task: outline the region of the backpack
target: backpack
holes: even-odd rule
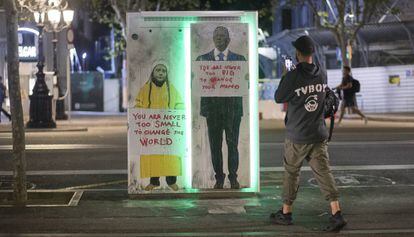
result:
[[[5,88],[3,84],[0,84],[0,102],[2,103],[4,100],[6,96],[6,93]],[[1,107],[1,103],[0,105]]]
[[[351,88],[354,93],[356,93],[360,92],[360,82],[358,80],[354,79],[352,81],[352,88]]]
[[[337,111],[338,111],[339,105],[339,98],[336,96],[334,91],[332,91],[328,86],[326,89],[326,95],[324,103],[324,117],[325,119],[329,117],[330,117],[330,125],[328,141],[328,143],[331,139],[334,126],[335,116],[334,116]]]

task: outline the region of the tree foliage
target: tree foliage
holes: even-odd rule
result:
[[[204,1],[200,1],[202,5],[200,5],[200,10],[239,10],[254,11],[258,11],[259,23],[259,27],[264,30],[270,33],[272,32],[272,28],[274,19],[274,11],[279,0],[253,0],[255,1],[249,0],[206,0]]]
[[[126,44],[125,40],[126,24],[126,13],[129,11],[169,11],[206,10],[243,10],[258,11],[260,26],[266,30],[271,31],[273,20],[273,10],[278,0],[257,0],[253,1],[249,0],[102,0],[91,0],[88,6],[92,15],[93,20],[107,25],[114,30],[116,40],[115,41],[115,52],[112,52],[112,55],[118,55],[119,53],[124,51]]]
[[[342,61],[344,65],[350,65],[349,59],[346,56],[347,52],[346,48],[348,44],[353,45],[360,29],[367,24],[377,22],[380,17],[385,14],[396,14],[399,10],[395,8],[389,8],[391,0],[326,0],[322,1],[318,0],[292,0],[291,5],[307,4],[314,13],[314,18],[317,28],[324,29],[331,31],[335,37],[337,43],[341,50],[342,56]]]

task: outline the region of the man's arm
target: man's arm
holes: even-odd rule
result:
[[[339,89],[344,90],[352,88],[352,82],[348,82],[350,83],[346,83],[345,85],[341,84],[334,88],[332,89]]]
[[[341,88],[343,89],[348,89],[352,88],[352,82],[350,82],[348,83]]]
[[[283,103],[287,102],[293,97],[294,93],[294,85],[293,78],[290,76],[294,73],[290,73],[283,76],[279,84],[278,88],[275,93],[275,99],[276,103]]]

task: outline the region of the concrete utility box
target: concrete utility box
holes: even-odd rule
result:
[[[128,120],[128,193],[132,194],[211,193],[211,192],[252,193],[259,192],[258,95],[257,12],[141,12],[127,14]]]

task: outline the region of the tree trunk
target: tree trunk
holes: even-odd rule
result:
[[[336,31],[338,32],[334,32],[335,38],[337,42],[339,49],[340,47],[342,62],[342,66],[351,66],[350,63],[349,59],[347,57],[347,43],[345,38],[345,34],[344,32],[340,32]]]
[[[13,184],[15,205],[21,207],[26,205],[27,199],[26,176],[25,142],[25,135],[20,88],[19,69],[18,44],[17,24],[18,18],[15,0],[5,0],[6,23],[7,33],[7,54],[8,76],[9,94],[10,98],[12,122],[13,150],[13,156],[14,170],[13,174],[14,180],[14,186]]]
[[[351,67],[350,62],[347,56],[347,44],[345,38],[344,40],[344,36],[339,37],[341,38],[339,45],[341,50],[342,62],[342,66],[347,66]]]
[[[122,29],[122,35],[126,41],[127,36],[126,35],[126,13],[127,9],[121,9],[123,8],[119,6],[117,1],[116,0],[112,0],[111,2],[111,6],[113,10],[115,13],[115,17],[118,21]],[[128,7],[127,5],[126,7]],[[129,3],[128,4],[129,6]]]

